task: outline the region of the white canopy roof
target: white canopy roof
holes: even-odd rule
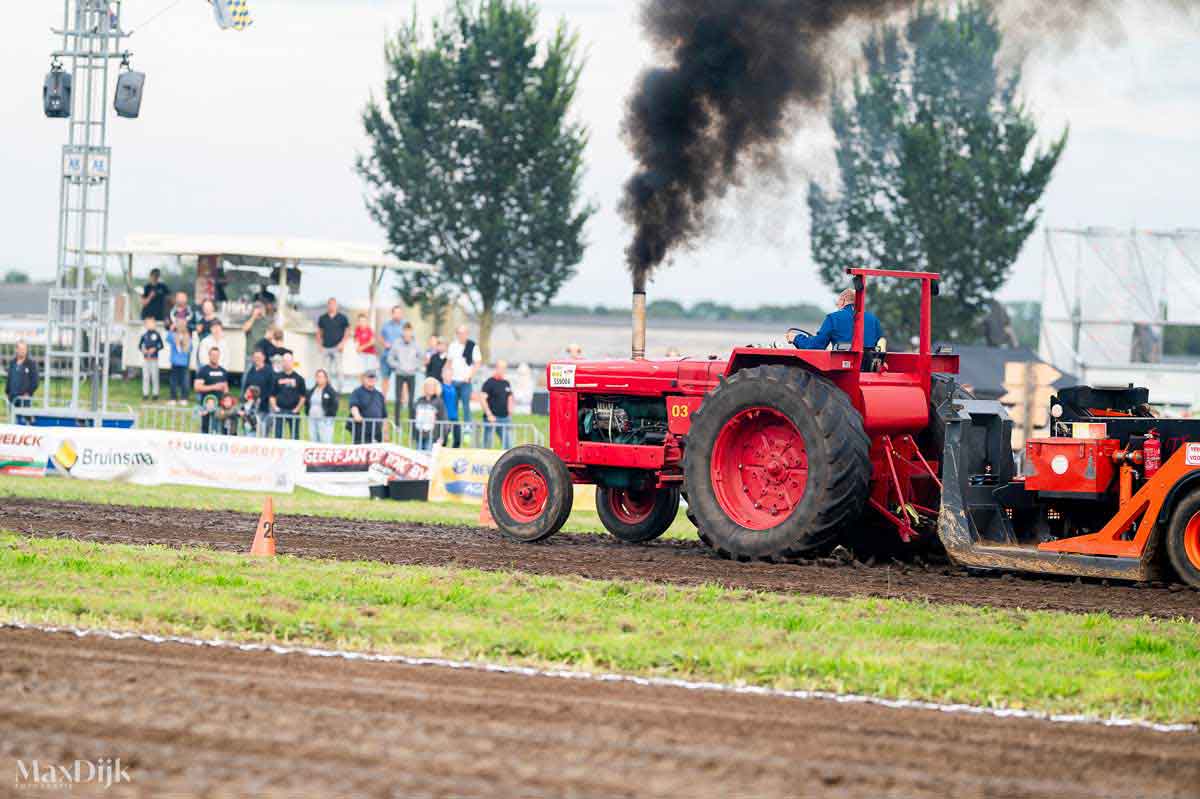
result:
[[[427,264],[397,259],[380,248],[362,244],[292,237],[277,237],[261,235],[198,235],[132,234],[126,238],[124,249],[113,251],[119,255],[218,255],[232,263],[248,266],[265,266],[287,261],[303,266],[354,268],[375,268],[397,271],[426,271],[435,268]]]

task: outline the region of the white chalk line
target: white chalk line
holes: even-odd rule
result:
[[[648,687],[675,688],[696,691],[761,696],[799,700],[820,700],[846,704],[865,704],[897,709],[920,710],[1008,719],[1021,719],[1063,724],[1075,724],[1144,729],[1162,733],[1191,733],[1200,731],[1198,725],[1190,723],[1161,723],[1118,717],[1102,717],[1083,714],[1057,714],[1021,709],[988,707],[958,703],[951,704],[814,690],[787,690],[757,686],[569,670],[546,669],[475,661],[461,661],[430,657],[417,657],[339,650],[252,643],[85,628],[48,626],[15,622],[0,622],[0,629],[13,629],[52,633],[68,633],[80,638],[95,637],[116,640],[138,640],[154,644],[175,644],[319,658],[333,658],[351,661],[390,663],[421,667],[437,667],[461,670],[602,683],[622,683]]]

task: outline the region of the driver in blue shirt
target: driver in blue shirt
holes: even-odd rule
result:
[[[828,315],[815,335],[810,335],[801,331],[793,338],[792,342],[798,349],[821,350],[831,345],[848,344],[852,341],[854,325],[854,307],[856,292],[852,289],[847,289],[839,295],[837,302],[838,310]],[[874,349],[883,335],[882,327],[877,317],[869,311],[864,311],[864,333],[863,344],[866,349]]]

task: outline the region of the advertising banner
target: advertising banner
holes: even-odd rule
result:
[[[429,495],[430,502],[450,502],[472,504],[482,504],[483,493],[492,467],[503,453],[499,450],[469,449],[454,449],[435,446],[432,457],[433,463]]]
[[[395,480],[428,481],[431,473],[431,457],[429,453],[391,445],[336,445],[304,444],[296,482],[297,486],[329,495],[359,497],[369,496],[369,487],[383,485]]]
[[[322,445],[290,440],[148,431],[81,428],[38,428],[0,424],[0,474],[28,476],[57,475],[76,479],[123,481],[146,485],[170,484],[265,492],[291,493],[298,486],[330,495],[368,497],[371,485],[384,485],[393,480],[419,481],[431,479],[431,454],[392,445]]]
[[[120,431],[85,428],[61,428],[47,430],[43,436],[43,446],[47,456],[46,472],[76,479],[127,482],[145,485],[154,485],[162,482],[159,472],[162,459],[161,449],[153,434],[138,434],[132,431]]]
[[[14,475],[39,477],[50,474],[78,479],[124,481],[151,485],[159,481],[160,449],[153,433],[143,433],[85,428],[38,428],[14,425],[0,425],[0,473]]]
[[[46,458],[43,433],[29,427],[0,426],[0,474],[37,477],[45,476]]]
[[[189,434],[160,433],[163,451],[161,483],[285,493],[292,493],[299,470],[303,444],[295,441],[255,438]]]

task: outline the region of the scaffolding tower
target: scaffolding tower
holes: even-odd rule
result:
[[[111,150],[107,142],[111,79],[117,70],[116,59],[128,64],[129,52],[122,50],[121,0],[64,0],[63,27],[52,32],[62,40],[59,48],[51,54],[55,65],[66,63],[73,85],[67,140],[62,152],[55,284],[50,293],[41,416],[57,416],[97,426],[129,416],[108,411],[108,376],[114,301],[107,279]],[[61,402],[52,396],[51,386],[53,379],[70,379],[70,397]],[[90,384],[90,402],[83,408],[83,387]]]
[[[1133,230],[1091,227],[1087,228],[1048,228],[1045,233],[1045,266],[1043,270],[1040,351],[1042,359],[1088,383],[1122,385],[1131,382],[1152,388],[1152,396],[1164,397],[1180,407],[1200,406],[1200,358],[1164,354],[1164,337],[1168,328],[1200,326],[1200,229]]]

